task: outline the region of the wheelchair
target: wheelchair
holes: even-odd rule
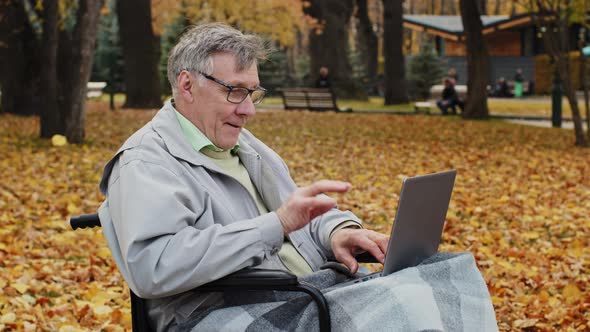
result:
[[[331,331],[330,313],[327,301],[320,290],[313,286],[299,281],[296,275],[286,271],[280,270],[247,268],[236,272],[217,280],[198,287],[195,291],[209,292],[213,291],[218,292],[233,291],[237,290],[244,291],[280,291],[303,292],[310,296],[312,300],[317,304],[318,312],[319,328],[321,332],[327,332]],[[139,297],[130,289],[132,327],[132,332],[149,332],[154,331],[150,326],[147,314],[146,300]],[[87,214],[70,218],[70,225],[72,229],[101,227],[100,219],[97,214]],[[377,263],[376,259],[366,252],[356,257],[359,262],[368,263]]]

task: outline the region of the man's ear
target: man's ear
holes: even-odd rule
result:
[[[177,83],[178,97],[182,99],[186,102],[191,103],[194,101],[193,91],[191,90],[196,81],[189,71],[183,70],[179,75],[177,79]]]

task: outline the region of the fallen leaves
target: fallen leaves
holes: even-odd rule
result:
[[[286,159],[296,183],[304,185],[323,178],[347,180],[353,184],[353,191],[336,197],[341,208],[351,210],[365,220],[369,228],[384,232],[390,232],[403,177],[455,168],[458,174],[440,250],[473,252],[489,288],[500,330],[587,330],[590,325],[589,265],[590,261],[590,155],[587,150],[573,147],[571,131],[526,127],[498,122],[463,121],[455,118],[278,111],[260,113],[247,127]],[[87,144],[55,146],[51,142],[38,139],[38,119],[0,115],[0,168],[2,176],[0,183],[0,330],[49,331],[130,330],[130,307],[128,290],[117,269],[99,229],[71,232],[66,219],[74,214],[95,212],[104,197],[97,191],[103,165],[127,137],[151,118],[155,112],[135,111],[109,112],[105,104],[89,103]]]

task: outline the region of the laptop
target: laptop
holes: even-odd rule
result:
[[[457,170],[451,170],[443,172],[406,178],[403,182],[394,222],[382,271],[330,287],[326,291],[388,275],[397,271],[420,264],[423,260],[437,253],[453,188]]]

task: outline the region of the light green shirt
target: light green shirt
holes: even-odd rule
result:
[[[214,145],[208,137],[204,134],[193,124],[185,117],[176,110],[176,115],[182,129],[184,135],[191,144],[194,149],[199,152],[204,148],[214,151],[220,152],[224,151],[224,150]],[[236,154],[239,148],[239,144],[237,144],[230,150],[232,154]]]
[[[176,115],[182,129],[184,135],[195,150],[205,155],[239,182],[249,193],[256,203],[256,204],[261,215],[269,212],[260,195],[253,184],[247,171],[237,156],[237,152],[239,148],[237,144],[230,150],[224,150],[219,148],[212,143],[208,137],[203,134],[200,130],[180,113],[176,110]],[[313,272],[310,266],[294,247],[287,237],[285,240],[278,254],[285,266],[293,273],[298,276],[303,276]]]

